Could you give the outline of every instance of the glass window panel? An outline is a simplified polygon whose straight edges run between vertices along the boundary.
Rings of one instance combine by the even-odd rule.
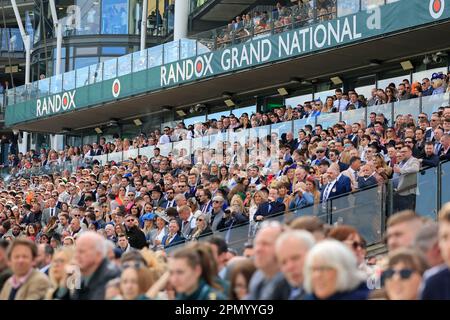
[[[371,90],[376,87],[375,86],[374,84],[372,85],[363,86],[359,87],[356,87],[355,90],[358,95],[363,95],[366,99],[370,99],[371,95]]]
[[[161,45],[159,46],[157,46],[147,49],[148,57],[148,68],[152,68],[153,67],[162,65],[163,61],[163,46]]]
[[[135,52],[131,55],[133,55],[132,59],[133,65],[133,70],[131,71],[135,72],[145,70],[147,67],[147,51],[143,50],[141,51]]]
[[[122,76],[131,73],[131,62],[132,64],[131,58],[131,54],[128,54],[118,58],[118,76]]]
[[[77,47],[76,49],[75,47],[76,55],[76,56],[87,55],[97,55],[98,51],[97,47]]]
[[[348,15],[356,13],[359,11],[360,0],[337,0],[337,9],[338,17],[342,17]]]
[[[447,73],[447,69],[446,67],[442,67],[440,68],[436,68],[418,72],[414,73],[413,74],[413,82],[417,82],[415,81],[421,82],[423,78],[426,78],[431,79],[433,73],[437,73],[441,72],[445,74]]]
[[[303,105],[305,102],[310,101],[313,99],[313,95],[311,94],[305,94],[307,95],[302,95],[288,98],[285,100],[285,104],[286,106],[290,106],[294,108],[300,104],[301,105]]]
[[[439,107],[444,106],[448,106],[450,103],[449,97],[449,93],[445,93],[447,94],[440,94],[422,97],[422,108],[423,112],[430,116],[433,112],[437,111]]]
[[[390,104],[386,104],[373,106],[368,109],[367,118],[369,118],[371,112],[382,113],[384,116],[388,121],[388,125],[391,126],[393,125],[392,112],[392,103],[388,103]],[[371,121],[368,119],[366,119],[366,123],[368,123]]]
[[[73,69],[78,69],[98,63],[98,57],[78,57],[76,58],[75,59],[75,68]]]
[[[438,179],[438,175],[437,168],[431,168],[424,170],[417,174],[417,187],[416,206],[415,211],[420,215],[428,217],[434,220],[437,218],[437,203],[438,185],[437,183]]]
[[[256,105],[251,105],[253,106],[243,107],[245,108],[240,108],[233,110],[232,111],[233,114],[238,118],[242,116],[242,114],[247,113],[249,117],[254,113],[256,113]]]
[[[194,40],[186,39],[182,39],[180,40],[181,44],[181,54],[180,59],[186,59],[190,57],[192,57],[196,55],[196,41]]]
[[[38,85],[39,92],[39,96],[43,96],[48,95],[48,94],[50,90],[50,80],[49,78],[45,78],[41,80],[39,80]]]
[[[186,127],[192,124],[192,125],[196,123],[203,122],[207,121],[206,120],[206,116],[204,115],[201,116],[193,117],[185,119],[184,122],[186,126]]]
[[[327,114],[322,114],[317,117],[317,124],[321,124],[324,130],[330,127],[331,127],[338,122],[340,117],[339,113],[329,113]]]
[[[63,78],[63,90],[71,90],[75,88],[75,70],[71,71],[64,73]]]
[[[348,124],[359,123],[361,120],[365,122],[365,108],[359,108],[361,109],[350,110],[343,112],[342,113],[342,120],[346,122],[346,124]],[[369,108],[368,111],[370,110]]]
[[[53,94],[58,93],[62,91],[62,74],[61,74],[51,77],[50,81],[51,89],[51,94]]]
[[[374,7],[384,5],[385,0],[361,0],[361,6],[362,10],[366,10]]]
[[[124,47],[103,47],[102,50],[102,54],[107,55],[125,55],[126,53],[126,48]]]
[[[394,117],[395,119],[398,115],[402,115],[411,114],[415,120],[416,119],[420,113],[420,99],[417,98],[415,99],[404,100],[397,102],[394,103]]]
[[[328,96],[333,96],[335,93],[335,89],[330,90],[324,91],[314,93],[314,99],[316,100],[320,99],[322,102],[326,102],[325,101]]]
[[[102,34],[128,34],[128,13],[129,9],[127,0],[102,0]]]
[[[89,67],[83,67],[85,68],[78,69],[76,72],[76,87],[79,88],[89,84]]]
[[[390,83],[394,83],[396,87],[404,80],[402,79],[410,79],[409,73],[401,76],[389,78],[381,80],[378,81],[377,86],[379,88],[385,90],[385,89]]]
[[[93,65],[89,67],[89,84],[94,84],[92,83],[100,82],[102,79],[103,72],[102,71],[103,67],[103,63],[98,63],[100,64]]]
[[[164,44],[164,64],[170,63],[178,60],[179,58],[179,45],[180,45],[179,41],[174,41]]]
[[[103,79],[106,80],[114,78],[117,76],[117,59],[111,59],[103,62],[103,66],[104,74]]]

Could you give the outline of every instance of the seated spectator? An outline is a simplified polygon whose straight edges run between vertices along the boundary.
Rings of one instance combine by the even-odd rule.
[[[324,240],[313,247],[308,253],[304,267],[304,288],[308,294],[305,299],[310,300],[364,300],[368,299],[369,293],[366,283],[365,276],[357,268],[357,260],[354,254],[343,244],[335,240]]]
[[[418,300],[419,287],[421,283],[423,274],[427,267],[424,257],[418,252],[408,248],[400,248],[389,253],[387,269],[383,271],[382,276],[388,300]]]

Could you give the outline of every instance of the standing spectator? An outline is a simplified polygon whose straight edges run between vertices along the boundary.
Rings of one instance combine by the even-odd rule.
[[[416,193],[416,187],[417,179],[416,175],[420,169],[420,161],[412,156],[412,149],[408,146],[402,147],[400,152],[403,158],[402,162],[394,166],[393,170],[394,174],[393,178],[393,182],[395,190],[394,199],[394,210],[395,212],[407,209],[415,209]]]
[[[339,88],[335,90],[335,92],[336,100],[335,100],[333,105],[335,110],[335,112],[341,112],[346,111],[349,101],[344,99],[343,97],[343,93],[342,89]]]
[[[48,277],[32,267],[37,256],[37,246],[29,240],[20,238],[13,241],[8,251],[8,260],[13,274],[4,285],[2,290],[0,293],[0,300],[39,300],[43,299],[50,285]]]
[[[147,246],[147,242],[145,236],[145,235],[140,229],[138,225],[138,222],[134,216],[130,214],[128,214],[125,218],[125,227],[126,235],[128,239],[128,241],[131,247],[139,250]]]

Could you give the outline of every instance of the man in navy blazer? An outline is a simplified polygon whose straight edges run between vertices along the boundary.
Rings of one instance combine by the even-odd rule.
[[[330,166],[332,167],[328,168],[326,173],[328,177],[328,183],[324,187],[321,192],[321,201],[326,201],[332,198],[334,198],[350,192],[351,192],[351,180],[346,176],[339,173],[339,169],[334,166]]]
[[[257,221],[261,221],[265,219],[266,217],[280,213],[284,211],[285,207],[284,203],[277,201],[278,197],[279,197],[278,193],[278,189],[274,188],[270,188],[269,193],[268,202],[265,202],[259,205],[257,210],[254,215],[254,220]]]
[[[169,228],[169,233],[164,236],[162,240],[162,243],[165,249],[176,245],[185,242],[185,238],[180,234],[179,229],[180,231],[180,226],[178,222],[175,218],[172,218],[169,223],[168,230]]]

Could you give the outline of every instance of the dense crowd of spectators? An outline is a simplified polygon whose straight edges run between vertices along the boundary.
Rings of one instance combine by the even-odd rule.
[[[447,205],[443,209],[439,226],[409,210],[390,216],[386,233],[389,255],[381,259],[366,259],[365,238],[352,226],[326,226],[316,217],[302,216],[302,208],[391,181],[395,191],[395,211],[415,208],[415,174],[423,167],[437,166],[439,162],[450,159],[450,106],[441,107],[430,115],[421,112],[416,120],[409,114],[399,115],[391,124],[382,114],[370,113],[370,122],[359,121],[351,124],[341,121],[329,128],[307,125],[297,131],[279,135],[274,132],[245,141],[219,142],[216,149],[196,150],[192,156],[181,152],[164,156],[156,146],[150,158],[144,155],[118,163],[112,162],[100,165],[93,157],[108,152],[178,141],[187,132],[186,139],[225,131],[238,133],[242,129],[313,116],[306,103],[293,108],[282,107],[265,114],[244,115],[239,119],[232,116],[194,126],[193,130],[184,129],[182,123],[175,129],[165,128],[163,135],[153,131],[148,137],[141,135],[132,142],[118,138],[111,142],[101,139],[99,144],[72,147],[59,151],[31,150],[26,154],[10,155],[14,174],[0,185],[0,277],[1,299],[220,299],[228,298],[273,299],[366,299],[374,296],[391,298],[449,298],[448,292],[439,286],[449,277],[449,246],[450,210]],[[355,100],[356,92],[349,92],[349,98],[338,89],[326,104],[331,109],[342,111],[386,102],[378,92],[368,101]],[[229,230],[248,223],[249,242],[241,257],[222,240],[216,237],[218,230]],[[27,177],[17,174],[22,168],[43,167],[71,162],[77,170]],[[366,279],[380,280],[382,269],[386,292],[372,291]],[[387,87],[401,92],[395,98],[421,94],[408,91],[409,82]],[[286,215],[286,225],[277,224],[269,219],[272,215]],[[167,260],[167,250],[186,242],[183,246]],[[206,235],[214,235],[207,243],[196,241]],[[321,101],[314,101],[314,110],[322,110]],[[429,89],[429,84],[423,79],[422,94]],[[443,77],[435,74],[432,81]]]
[[[224,28],[220,30],[216,36],[215,41],[216,48],[227,46],[229,43],[242,41],[251,36],[256,36],[270,32],[272,29],[276,32],[281,32],[285,31],[289,28],[297,28],[311,23],[315,21],[324,21],[336,18],[336,11],[337,9],[335,0],[319,0],[313,5],[312,1],[306,0],[289,0],[285,6],[283,2],[276,2],[276,5],[272,11],[261,11],[255,10],[236,17]]]

